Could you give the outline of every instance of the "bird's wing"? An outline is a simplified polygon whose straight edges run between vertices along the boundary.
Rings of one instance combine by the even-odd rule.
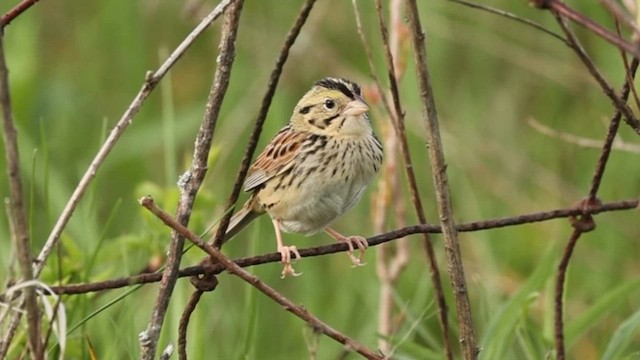
[[[281,174],[291,168],[294,164],[295,157],[299,153],[303,143],[308,134],[304,132],[297,132],[292,130],[289,126],[285,126],[274,138],[259,156],[250,168],[246,179],[244,183],[244,191],[250,191],[263,184],[272,178]]]

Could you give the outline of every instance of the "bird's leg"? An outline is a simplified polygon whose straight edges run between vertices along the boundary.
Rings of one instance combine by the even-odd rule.
[[[346,242],[349,248],[348,255],[354,266],[361,266],[367,264],[363,262],[365,251],[368,246],[368,243],[364,237],[360,236],[349,236],[347,237],[328,227],[323,230],[337,241],[340,242]],[[353,255],[354,249],[353,244],[355,244],[360,249],[360,254],[358,258]]]
[[[287,275],[298,276],[303,273],[296,273],[291,264],[291,251],[295,256],[296,260],[300,259],[301,257],[296,247],[294,246],[286,246],[283,244],[282,235],[280,228],[280,224],[278,220],[272,219],[276,235],[277,243],[277,250],[281,256],[281,261],[284,265],[282,273],[281,278],[285,278]]]

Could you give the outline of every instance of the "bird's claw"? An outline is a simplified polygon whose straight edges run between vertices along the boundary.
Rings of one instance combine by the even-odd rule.
[[[345,237],[339,240],[344,242],[348,244],[349,249],[348,253],[347,253],[353,265],[352,267],[364,266],[367,263],[363,262],[365,252],[368,247],[368,243],[364,237],[358,236],[348,236],[350,237]],[[358,248],[360,253],[358,257],[355,257],[354,252],[354,243]]]
[[[281,246],[278,250],[281,256],[281,261],[284,265],[283,272],[282,270],[281,277],[283,280],[287,275],[295,276],[299,276],[303,273],[296,273],[291,264],[291,253],[293,253],[295,257],[295,260],[299,260],[301,257],[296,247],[294,246]]]

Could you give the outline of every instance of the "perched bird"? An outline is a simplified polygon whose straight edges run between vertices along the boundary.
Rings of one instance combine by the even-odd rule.
[[[383,154],[382,145],[373,132],[367,113],[369,107],[362,98],[360,86],[346,79],[326,78],[315,83],[296,105],[288,125],[282,128],[250,167],[243,190],[253,192],[250,198],[232,218],[223,242],[228,240],[259,215],[266,213],[271,217],[276,234],[277,248],[284,266],[281,276],[297,275],[291,264],[291,252],[297,260],[301,257],[295,246],[285,246],[282,239],[282,232],[311,234],[323,230],[336,240],[349,244],[349,257],[354,265],[360,265],[367,245],[366,239],[360,236],[344,236],[328,226],[334,220],[356,204],[364,192],[365,188],[381,167]],[[360,258],[353,256],[354,244],[360,249]]]

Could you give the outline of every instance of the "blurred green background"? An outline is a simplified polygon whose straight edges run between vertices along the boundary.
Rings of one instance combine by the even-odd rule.
[[[599,152],[544,135],[527,124],[531,118],[555,130],[601,141],[613,107],[564,43],[528,26],[444,0],[420,2],[430,66],[442,129],[457,222],[466,222],[571,206],[586,194]],[[156,68],[217,1],[112,0],[99,2],[51,0],[38,3],[6,28],[5,41],[15,118],[19,129],[21,157],[34,250],[37,254],[69,196],[104,139],[141,86],[146,71]],[[170,231],[138,205],[137,199],[148,194],[172,214],[177,202],[176,180],[189,164],[215,66],[220,28],[218,21],[191,48],[156,89],[105,162],[62,236],[60,253],[51,257],[41,279],[55,285],[60,267],[64,283],[96,281],[133,274],[164,260]],[[553,351],[552,301],[555,269],[572,228],[566,219],[461,235],[462,251],[482,359],[543,359]],[[640,309],[639,221],[637,211],[599,214],[597,230],[581,237],[571,262],[566,289],[565,332],[570,359],[640,359],[640,337],[634,332],[639,321],[624,322]],[[281,43],[296,15],[302,1],[247,1],[243,9],[232,76],[215,135],[210,171],[196,202],[190,228],[200,233],[220,217]],[[222,274],[217,291],[204,295],[190,322],[188,350],[191,359],[307,359],[315,338],[310,328],[238,279]],[[302,277],[280,280],[280,264],[270,264],[250,269],[258,276],[326,322],[372,348],[377,348],[378,290],[374,248],[367,253],[368,266],[352,269],[345,254],[303,259],[296,267]],[[312,82],[326,76],[347,77],[371,87],[370,74],[349,1],[318,1],[287,62],[261,138],[260,149],[288,120],[292,108]],[[146,328],[158,287],[148,284],[87,321],[83,319],[128,290],[64,297],[69,328],[82,324],[69,334],[66,358],[88,359],[91,345],[101,360],[138,358],[138,334]],[[398,329],[390,339],[397,359],[442,359],[442,344],[426,261],[419,236],[412,236],[410,263],[394,289]],[[400,87],[411,149],[428,218],[435,223],[437,217],[411,51],[407,42],[407,70]],[[637,197],[640,187],[638,154],[614,150],[599,195],[605,202]],[[267,216],[250,226],[224,249],[229,256],[236,257],[275,251],[275,238]],[[619,51],[582,29],[576,29],[589,52],[617,89],[625,75]],[[335,225],[344,232],[371,236],[371,200],[378,186],[374,183],[361,203]],[[184,279],[178,282],[165,323],[159,349],[177,341],[177,323],[193,287]],[[365,31],[374,52],[378,77],[387,80],[373,1],[358,1]],[[528,6],[527,1],[487,0],[482,2],[517,14],[560,32],[551,15]],[[6,214],[0,218],[0,281],[6,282],[13,257]],[[614,21],[596,2],[570,1],[581,11],[612,29]],[[321,336],[316,347],[319,360],[341,358],[341,345]],[[433,237],[450,305],[450,322],[457,328],[440,236]],[[286,235],[287,242],[301,248],[331,242],[321,234],[309,237]],[[204,255],[194,248],[183,259],[183,266],[196,264]],[[371,113],[379,130],[387,120],[380,105]],[[623,124],[619,138],[637,144],[637,136]],[[24,328],[9,357],[17,357],[25,343]],[[0,176],[0,197],[9,196],[6,175]],[[409,200],[406,223],[416,223]],[[17,1],[4,2],[0,6],[3,14]]]

